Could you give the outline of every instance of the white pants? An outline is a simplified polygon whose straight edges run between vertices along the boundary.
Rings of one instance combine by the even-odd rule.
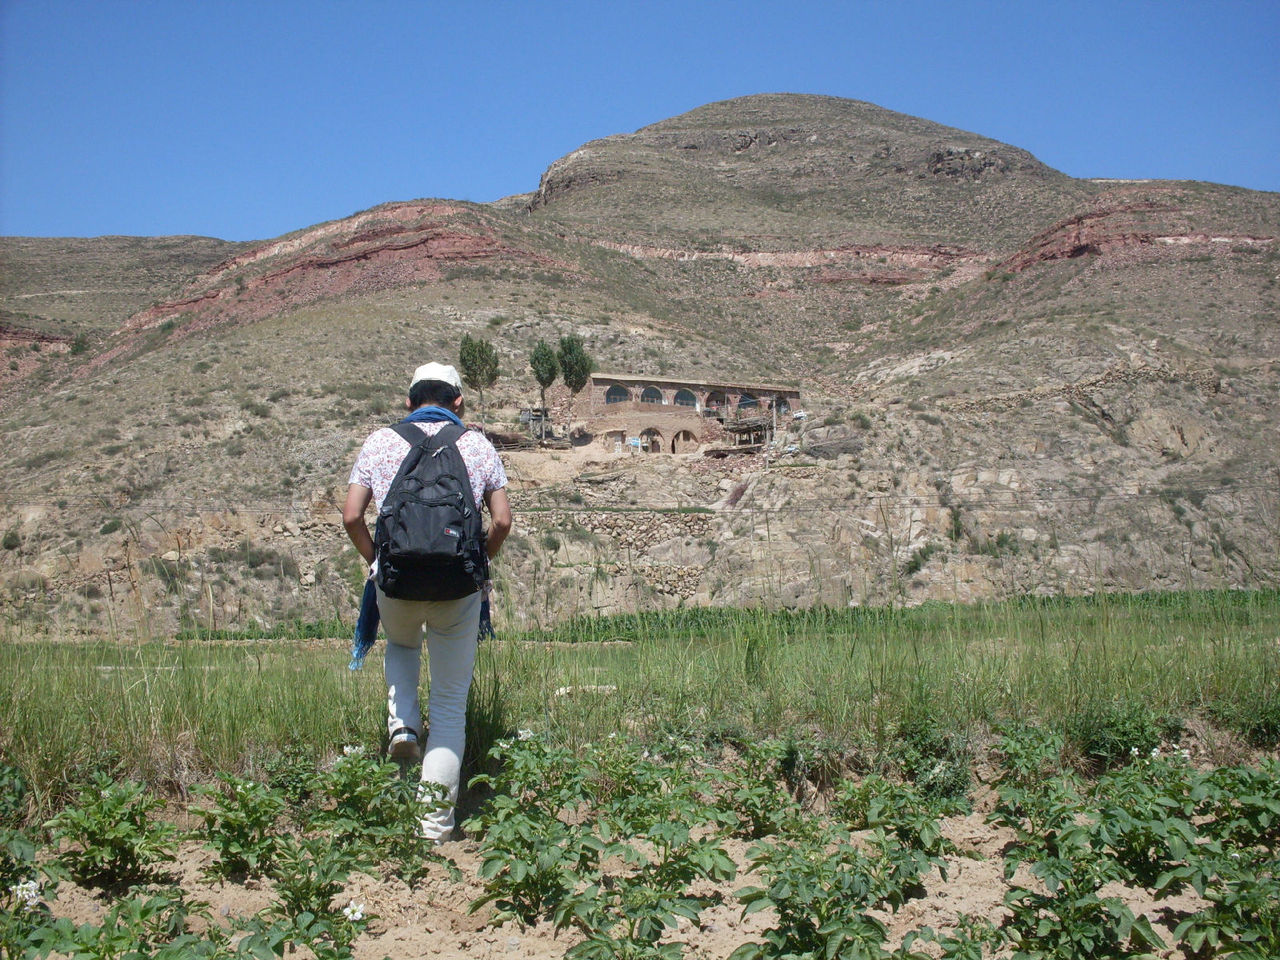
[[[429,669],[428,733],[423,749],[421,781],[444,786],[448,804],[428,814],[421,824],[422,834],[429,839],[444,839],[453,828],[465,740],[466,705],[475,661],[481,601],[480,592],[455,601],[410,601],[388,598],[379,590],[377,596],[379,613],[388,642],[383,665],[388,689],[388,733],[407,727],[422,735],[419,690],[423,639],[425,634]]]

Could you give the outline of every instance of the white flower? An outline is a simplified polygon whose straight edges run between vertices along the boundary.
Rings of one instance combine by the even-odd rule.
[[[351,922],[358,922],[364,919],[364,904],[358,904],[352,900],[342,911],[345,918]]]
[[[1184,763],[1185,762],[1191,762],[1191,751],[1185,748],[1180,751],[1180,755]]]
[[[32,878],[10,886],[10,891],[20,910],[31,910],[37,907],[40,902],[39,887],[37,881]]]
[[[362,756],[365,751],[363,746],[359,745],[347,745],[343,747],[343,756]]]
[[[1151,751],[1150,755],[1152,759],[1159,759],[1161,755],[1159,747],[1154,747]]]
[[[1130,748],[1130,757],[1137,757],[1139,754],[1139,749],[1135,746]]]
[[[525,741],[532,739],[535,735],[533,730],[529,729],[519,729],[517,732],[517,736],[518,740]]]

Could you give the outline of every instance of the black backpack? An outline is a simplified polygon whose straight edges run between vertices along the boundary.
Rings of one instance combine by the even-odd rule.
[[[488,576],[488,567],[483,526],[457,440],[465,430],[452,423],[430,436],[412,424],[398,423],[390,427],[412,445],[391,484],[379,512],[373,541],[378,567],[375,582],[386,596],[406,600],[455,600],[476,592]]]

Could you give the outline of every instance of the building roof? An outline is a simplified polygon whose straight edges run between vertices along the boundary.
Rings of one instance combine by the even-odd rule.
[[[640,385],[658,385],[741,390],[780,394],[793,394],[798,397],[800,393],[799,386],[755,383],[727,380],[714,380],[702,378],[675,378],[646,375],[602,372],[592,372],[591,377],[593,383],[610,381]]]

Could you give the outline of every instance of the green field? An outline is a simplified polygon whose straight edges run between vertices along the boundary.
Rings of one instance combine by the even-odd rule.
[[[930,730],[970,757],[1006,727],[1035,722],[1065,734],[1068,749],[1086,765],[1108,759],[1108,738],[1135,733],[1169,739],[1192,727],[1211,745],[1275,746],[1280,734],[1280,592],[1223,591],[1025,600],[995,604],[785,612],[700,609],[573,621],[553,631],[505,636],[482,645],[470,711],[469,755],[472,771],[494,740],[527,728],[571,746],[617,732],[655,742],[668,736],[706,744],[775,737],[809,745],[850,765],[876,770],[894,762],[904,730]],[[12,633],[0,647],[0,669],[9,679],[0,690],[0,742],[5,760],[24,772],[39,811],[49,812],[93,771],[125,776],[174,792],[221,771],[254,776],[281,757],[306,756],[320,762],[352,744],[380,751],[384,725],[379,643],[362,672],[351,673],[342,641],[204,639],[193,633],[177,641],[121,644],[36,641]]]
[[[301,638],[327,630],[299,623],[273,639],[191,633],[167,642],[85,644],[7,637],[0,650],[7,682],[0,692],[0,956],[273,958],[291,955],[363,959],[414,934],[420,891],[456,891],[429,921],[458,931],[459,948],[469,943],[456,896],[512,942],[574,960],[631,958],[1049,958],[1224,956],[1261,960],[1280,948],[1280,766],[1280,592],[1256,591],[1040,599],[986,605],[792,612],[696,610],[579,620],[545,633],[501,637],[482,646],[470,708],[462,826],[469,843],[441,854],[412,829],[431,799],[381,754],[384,692],[376,652],[362,673],[349,671],[343,642]],[[999,870],[975,888],[966,865],[989,858]],[[979,899],[965,912],[942,906],[962,888]],[[374,925],[361,896],[402,920]],[[698,945],[700,929],[721,930],[714,947]],[[176,876],[202,862],[200,875],[178,886]]]

